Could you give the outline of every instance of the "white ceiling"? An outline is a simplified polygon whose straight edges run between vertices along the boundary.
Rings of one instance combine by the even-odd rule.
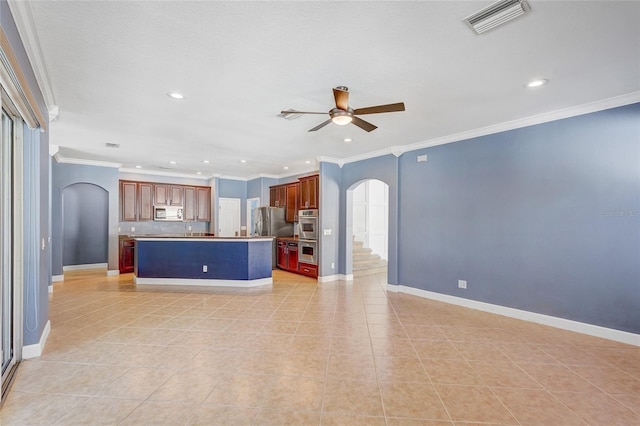
[[[348,160],[394,147],[418,144],[613,98],[640,98],[640,1],[548,1],[530,0],[531,12],[485,34],[475,35],[461,20],[494,1],[329,2],[149,1],[9,1],[29,48],[31,61],[48,79],[39,79],[50,107],[59,106],[59,117],[50,124],[50,143],[60,146],[61,157],[119,163],[125,167],[193,174],[234,176],[248,178],[261,174],[282,176],[317,169],[317,157]],[[316,132],[306,132],[329,117],[308,114],[292,121],[276,117],[282,109],[328,111],[334,106],[332,87],[348,85],[352,108],[405,101],[406,111],[362,117],[379,127],[369,134],[354,125],[330,125]],[[550,83],[538,89],[525,89],[523,84],[535,77],[546,77]],[[177,90],[187,97],[179,102],[166,95]],[[120,143],[120,149],[106,148],[105,143]]]

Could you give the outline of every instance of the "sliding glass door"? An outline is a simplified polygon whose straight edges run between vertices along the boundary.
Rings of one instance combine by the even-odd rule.
[[[0,330],[1,340],[1,399],[6,391],[17,364],[17,349],[16,316],[21,308],[15,304],[16,289],[14,285],[13,262],[13,179],[13,146],[15,122],[14,118],[3,108],[2,113],[2,129],[0,135],[0,288],[1,326]]]

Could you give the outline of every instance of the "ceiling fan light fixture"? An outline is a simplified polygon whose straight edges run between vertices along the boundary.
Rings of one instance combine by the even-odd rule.
[[[345,125],[351,123],[352,119],[352,115],[347,111],[342,110],[338,109],[336,109],[331,112],[331,118],[332,122],[338,125]]]

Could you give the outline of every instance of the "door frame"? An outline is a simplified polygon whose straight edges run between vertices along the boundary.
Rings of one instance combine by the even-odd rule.
[[[248,198],[246,201],[246,230],[247,236],[252,236],[252,228],[254,224],[251,219],[252,215],[252,210],[255,208],[260,206],[261,199],[258,197],[253,198]],[[257,205],[253,208],[252,204],[257,201]]]

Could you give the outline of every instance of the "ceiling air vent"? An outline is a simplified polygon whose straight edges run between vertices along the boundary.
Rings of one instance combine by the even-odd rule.
[[[110,148],[119,148],[120,144],[112,143],[105,143],[105,147]]]
[[[532,10],[526,0],[501,0],[465,18],[464,21],[476,34],[480,34],[507,22]]]

